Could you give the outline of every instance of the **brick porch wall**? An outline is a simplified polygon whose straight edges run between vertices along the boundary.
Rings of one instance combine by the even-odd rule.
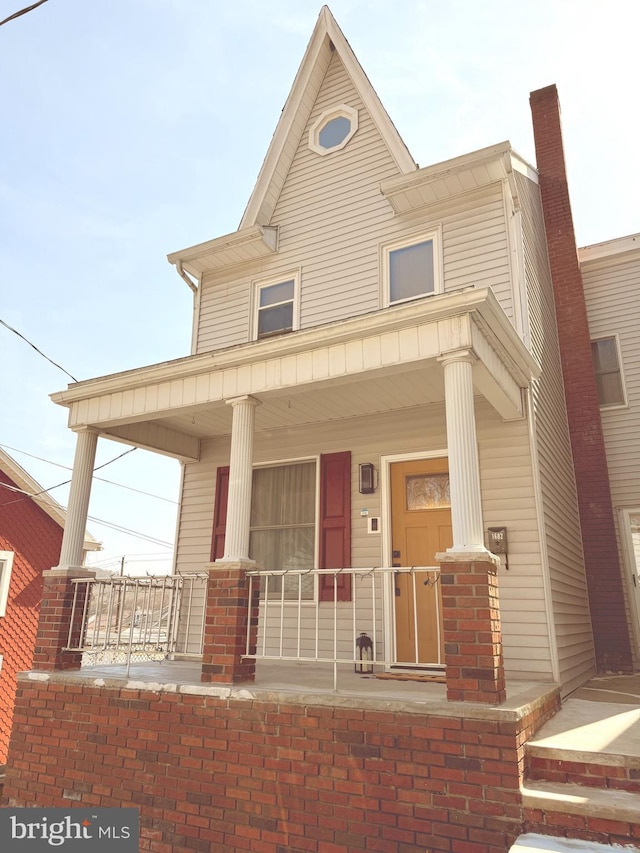
[[[504,853],[524,826],[519,786],[524,768],[524,742],[557,708],[557,696],[538,703],[521,719],[492,708],[472,719],[468,715],[397,712],[355,705],[355,699],[312,704],[283,703],[209,695],[96,686],[57,675],[48,681],[33,681],[21,676],[4,803],[11,806],[138,806],[141,813],[141,852],[174,853],[251,851],[255,853],[365,853],[425,853]]]

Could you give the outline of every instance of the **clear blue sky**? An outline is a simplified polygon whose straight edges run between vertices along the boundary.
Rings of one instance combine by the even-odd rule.
[[[197,0],[52,0],[0,29],[3,129],[0,144],[0,316],[80,380],[189,354],[191,293],[166,260],[167,253],[236,229],[321,6],[308,0],[236,0],[232,3]],[[529,162],[535,162],[527,93],[555,81],[559,88],[577,239],[580,246],[640,231],[637,172],[632,163],[638,137],[636,4],[628,0],[524,0],[509,2],[462,0],[334,0],[331,9],[415,159],[423,166],[507,139]],[[75,441],[66,424],[66,410],[53,406],[47,395],[66,386],[67,377],[0,325],[0,444],[71,466]],[[96,482],[89,514],[169,542],[174,538],[176,505]],[[179,463],[138,450],[100,472],[101,476],[177,501]],[[126,554],[132,570],[168,569],[171,551],[90,522],[89,530],[105,544],[102,564]],[[18,462],[46,487],[68,478],[65,471],[10,450]],[[101,440],[98,464],[128,448]],[[25,5],[27,0],[0,0],[0,20]],[[68,494],[62,487],[51,494],[64,505]]]

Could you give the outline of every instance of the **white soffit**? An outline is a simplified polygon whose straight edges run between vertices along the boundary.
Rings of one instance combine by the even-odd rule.
[[[516,204],[517,196],[513,175],[514,171],[519,171],[537,183],[537,172],[512,150],[509,141],[501,143],[417,170],[411,174],[390,178],[381,183],[380,190],[397,214],[405,213],[497,182],[508,180]]]
[[[640,250],[640,233],[627,236],[580,248],[578,250],[579,263],[583,265],[590,262],[605,259]]]
[[[184,269],[198,278],[205,272],[218,270],[270,255],[277,251],[277,228],[271,227],[252,226],[170,254],[167,258],[170,264],[180,263]]]

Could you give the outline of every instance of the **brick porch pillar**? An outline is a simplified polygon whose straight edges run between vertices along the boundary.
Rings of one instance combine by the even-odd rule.
[[[256,564],[247,560],[239,562],[217,561],[206,566],[209,573],[207,588],[201,681],[212,683],[235,683],[253,681],[255,677],[255,659],[243,660],[242,656],[247,653],[247,636],[249,636],[249,653],[255,653],[257,640],[259,597],[259,578],[254,578],[251,585],[252,593],[251,608],[249,612],[249,599],[250,579],[246,576],[247,571],[256,568]]]
[[[472,555],[448,553],[435,555],[441,564],[441,583],[443,603],[443,622],[447,691],[447,699],[451,701],[481,702],[495,705],[505,701],[506,693],[497,578],[499,559],[488,553]]]
[[[39,671],[72,670],[81,668],[82,653],[65,651],[68,645],[79,646],[81,638],[82,619],[88,584],[72,584],[72,578],[94,578],[96,573],[79,568],[57,568],[43,572],[43,595],[41,604],[38,629],[35,646],[33,669]],[[72,607],[76,596],[76,607]]]

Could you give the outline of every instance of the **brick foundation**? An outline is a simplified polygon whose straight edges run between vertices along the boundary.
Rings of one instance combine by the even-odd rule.
[[[505,701],[506,695],[496,564],[492,560],[471,562],[441,562],[441,579],[443,603],[443,626],[448,700],[499,704]]]
[[[253,599],[250,619],[248,610],[250,584],[245,572],[256,567],[254,563],[226,563],[220,562],[208,564],[209,577],[208,582],[203,645],[202,682],[229,683],[249,682],[255,680],[255,660],[243,658],[247,651],[247,635],[250,631],[249,652],[254,654],[257,640],[259,596],[259,578],[253,578],[251,585]]]
[[[388,708],[388,704],[325,696],[293,701],[232,690],[194,686],[183,692],[94,685],[91,681],[56,673],[45,683],[21,676],[5,793],[5,806],[137,806],[140,810],[141,850],[156,853],[237,853],[348,853],[504,853],[523,828],[523,812],[519,788],[524,768],[524,742],[558,707],[557,691],[517,712],[475,708],[475,719],[449,705],[445,714],[421,704],[399,712]]]
[[[63,651],[71,639],[71,645],[79,645],[84,602],[87,591],[87,584],[73,584],[72,579],[80,577],[95,577],[95,573],[80,569],[55,569],[43,572],[44,584],[38,629],[33,660],[33,668],[40,671],[71,670],[81,668],[82,653]],[[74,621],[71,632],[69,631],[72,617],[74,598],[77,594]]]

